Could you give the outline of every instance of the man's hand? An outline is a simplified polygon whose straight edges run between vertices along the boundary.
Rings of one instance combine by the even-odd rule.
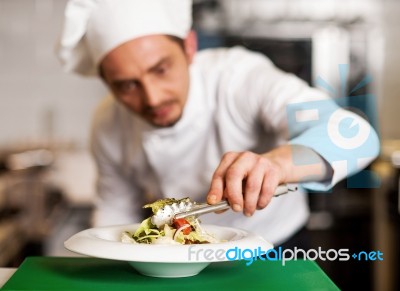
[[[213,176],[207,198],[208,203],[213,204],[219,201],[223,198],[227,199],[233,210],[238,212],[243,210],[246,216],[252,216],[256,209],[262,209],[266,207],[272,198],[277,186],[285,181],[285,176],[282,169],[278,163],[268,157],[250,152],[228,152],[223,157]]]
[[[284,145],[264,154],[257,154],[250,152],[228,152],[223,156],[219,165],[215,171],[213,176],[207,198],[207,203],[214,204],[218,202],[223,198],[227,199],[233,210],[237,212],[242,211],[247,216],[252,216],[256,209],[262,209],[266,207],[271,200],[278,185],[285,183],[293,183],[311,181],[320,181],[329,179],[333,176],[333,171],[330,165],[319,155],[311,149],[300,145]],[[302,161],[301,165],[296,165],[293,160]]]

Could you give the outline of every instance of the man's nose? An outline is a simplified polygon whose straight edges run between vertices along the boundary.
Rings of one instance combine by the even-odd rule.
[[[150,83],[143,84],[143,88],[144,94],[143,94],[144,101],[148,107],[153,107],[157,106],[162,103],[162,94],[161,90],[156,84],[152,83],[148,82]]]

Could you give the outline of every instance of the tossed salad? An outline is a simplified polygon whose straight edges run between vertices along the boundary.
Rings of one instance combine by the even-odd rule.
[[[186,210],[190,210],[197,205],[188,198],[177,200],[173,198],[167,198],[165,199],[158,200],[153,203],[145,205],[143,208],[151,208],[153,215],[143,220],[138,229],[134,233],[127,231],[123,232],[121,239],[122,242],[129,243],[158,244],[194,244],[215,243],[220,241],[209,234],[201,227],[200,222],[196,217],[190,216],[185,218],[177,219],[174,218],[175,214]]]

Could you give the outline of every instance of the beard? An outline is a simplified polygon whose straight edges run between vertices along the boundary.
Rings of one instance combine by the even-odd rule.
[[[149,106],[145,108],[143,112],[144,112],[143,117],[152,125],[159,128],[165,128],[174,126],[177,122],[181,119],[183,110],[180,106],[180,103],[176,100],[170,100],[165,102],[160,105],[152,107]]]

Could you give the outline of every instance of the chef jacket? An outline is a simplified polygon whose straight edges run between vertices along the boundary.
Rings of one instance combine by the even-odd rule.
[[[340,108],[325,93],[310,87],[296,76],[281,71],[264,55],[249,51],[241,47],[202,50],[197,53],[190,67],[190,84],[189,95],[181,118],[175,125],[165,128],[154,127],[127,109],[112,96],[106,97],[98,107],[93,120],[91,146],[98,169],[96,210],[93,217],[95,226],[142,222],[143,204],[165,197],[181,198],[188,197],[197,202],[205,201],[212,176],[224,153],[231,151],[251,151],[257,153],[264,153],[278,146],[290,143],[309,147],[323,157],[333,169],[333,177],[327,181],[303,183],[304,187],[319,191],[329,189],[340,180],[366,166],[376,157],[379,149],[379,142],[375,132],[364,119],[353,113]],[[203,223],[235,227],[255,232],[274,244],[282,243],[298,230],[304,226],[309,216],[307,197],[303,190],[273,198],[267,208],[257,211],[251,218],[230,210],[220,214],[208,214],[201,217]],[[369,131],[369,138],[366,150],[368,157],[360,157],[356,163],[347,163],[354,159],[355,151],[348,151],[336,146],[326,146],[332,135],[325,133],[341,123],[344,118],[350,118]],[[295,106],[295,122],[289,123],[290,109]],[[323,102],[323,106],[317,108],[318,112],[308,106],[314,103]],[[334,111],[335,118],[328,117]]]

